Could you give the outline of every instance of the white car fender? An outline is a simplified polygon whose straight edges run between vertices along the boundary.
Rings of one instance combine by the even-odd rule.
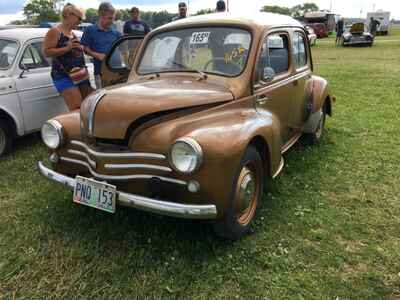
[[[20,136],[24,135],[24,125],[22,117],[22,113],[18,96],[16,89],[15,83],[13,79],[9,77],[0,78],[0,110],[6,113],[14,122],[16,127],[17,135]]]

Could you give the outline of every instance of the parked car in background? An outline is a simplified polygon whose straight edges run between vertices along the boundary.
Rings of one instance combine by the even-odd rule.
[[[356,23],[346,27],[346,31],[343,34],[342,41],[342,45],[345,46],[372,46],[374,41],[374,38],[372,34],[368,32],[365,32],[364,25],[364,23]]]
[[[326,30],[326,25],[322,23],[309,23],[311,24],[307,24],[312,28],[313,28],[314,32],[317,36],[317,38],[324,38],[329,36],[328,33],[327,28]]]
[[[311,46],[315,46],[317,41],[317,35],[316,35],[314,30],[311,26],[307,25],[305,25],[305,30],[306,32]]]
[[[0,31],[0,157],[8,152],[12,150],[15,138],[19,137],[31,132],[40,130],[43,123],[50,118],[59,114],[68,111],[63,99],[54,87],[50,74],[50,61],[43,56],[41,48],[44,37],[48,30],[44,28],[22,28],[20,29],[8,29]],[[79,37],[82,34],[77,30],[75,34]],[[92,68],[92,64],[88,64],[88,68]]]
[[[77,30],[84,32],[85,32],[85,31],[88,27],[94,25],[92,24],[93,23],[83,22],[79,24],[77,28]]]
[[[102,73],[105,87],[85,99],[80,110],[52,118],[42,126],[42,139],[49,149],[50,167],[38,161],[38,169],[44,176],[73,190],[72,201],[112,213],[121,205],[175,217],[211,220],[216,233],[225,238],[237,239],[248,233],[262,201],[263,190],[281,171],[284,165],[283,154],[302,137],[310,144],[318,143],[323,134],[326,115],[331,115],[333,98],[326,80],[313,74],[313,67],[308,38],[303,25],[290,17],[260,12],[248,18],[227,14],[212,14],[188,18],[159,27],[144,37],[125,36],[116,42],[104,62]]]

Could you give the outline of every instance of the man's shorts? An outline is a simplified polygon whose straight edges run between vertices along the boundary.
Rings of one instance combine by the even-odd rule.
[[[84,85],[90,85],[90,84],[89,80],[86,80],[75,85],[69,77],[61,77],[63,78],[53,79],[53,82],[58,92],[61,93],[65,90],[72,88],[78,87]]]

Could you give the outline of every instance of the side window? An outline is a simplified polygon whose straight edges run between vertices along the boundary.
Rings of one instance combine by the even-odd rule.
[[[37,68],[48,67],[50,63],[46,60],[41,51],[42,43],[40,42],[35,42],[26,47],[26,48],[23,54],[22,61],[21,59],[21,64],[24,64],[26,67],[31,68]]]
[[[296,32],[295,31],[293,38],[293,54],[294,62],[296,69],[306,66],[308,62],[307,57],[307,53],[306,46],[305,37],[302,33]]]
[[[284,33],[278,33],[276,34],[272,34],[267,37],[262,46],[262,52],[258,64],[259,78],[264,81],[272,78],[277,75],[285,73],[289,70],[289,42],[288,35]]]

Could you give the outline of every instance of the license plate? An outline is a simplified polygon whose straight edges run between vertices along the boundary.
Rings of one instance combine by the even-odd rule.
[[[105,211],[111,213],[115,213],[116,199],[116,187],[112,185],[83,177],[77,175],[76,180],[73,197],[73,202],[85,205]]]

